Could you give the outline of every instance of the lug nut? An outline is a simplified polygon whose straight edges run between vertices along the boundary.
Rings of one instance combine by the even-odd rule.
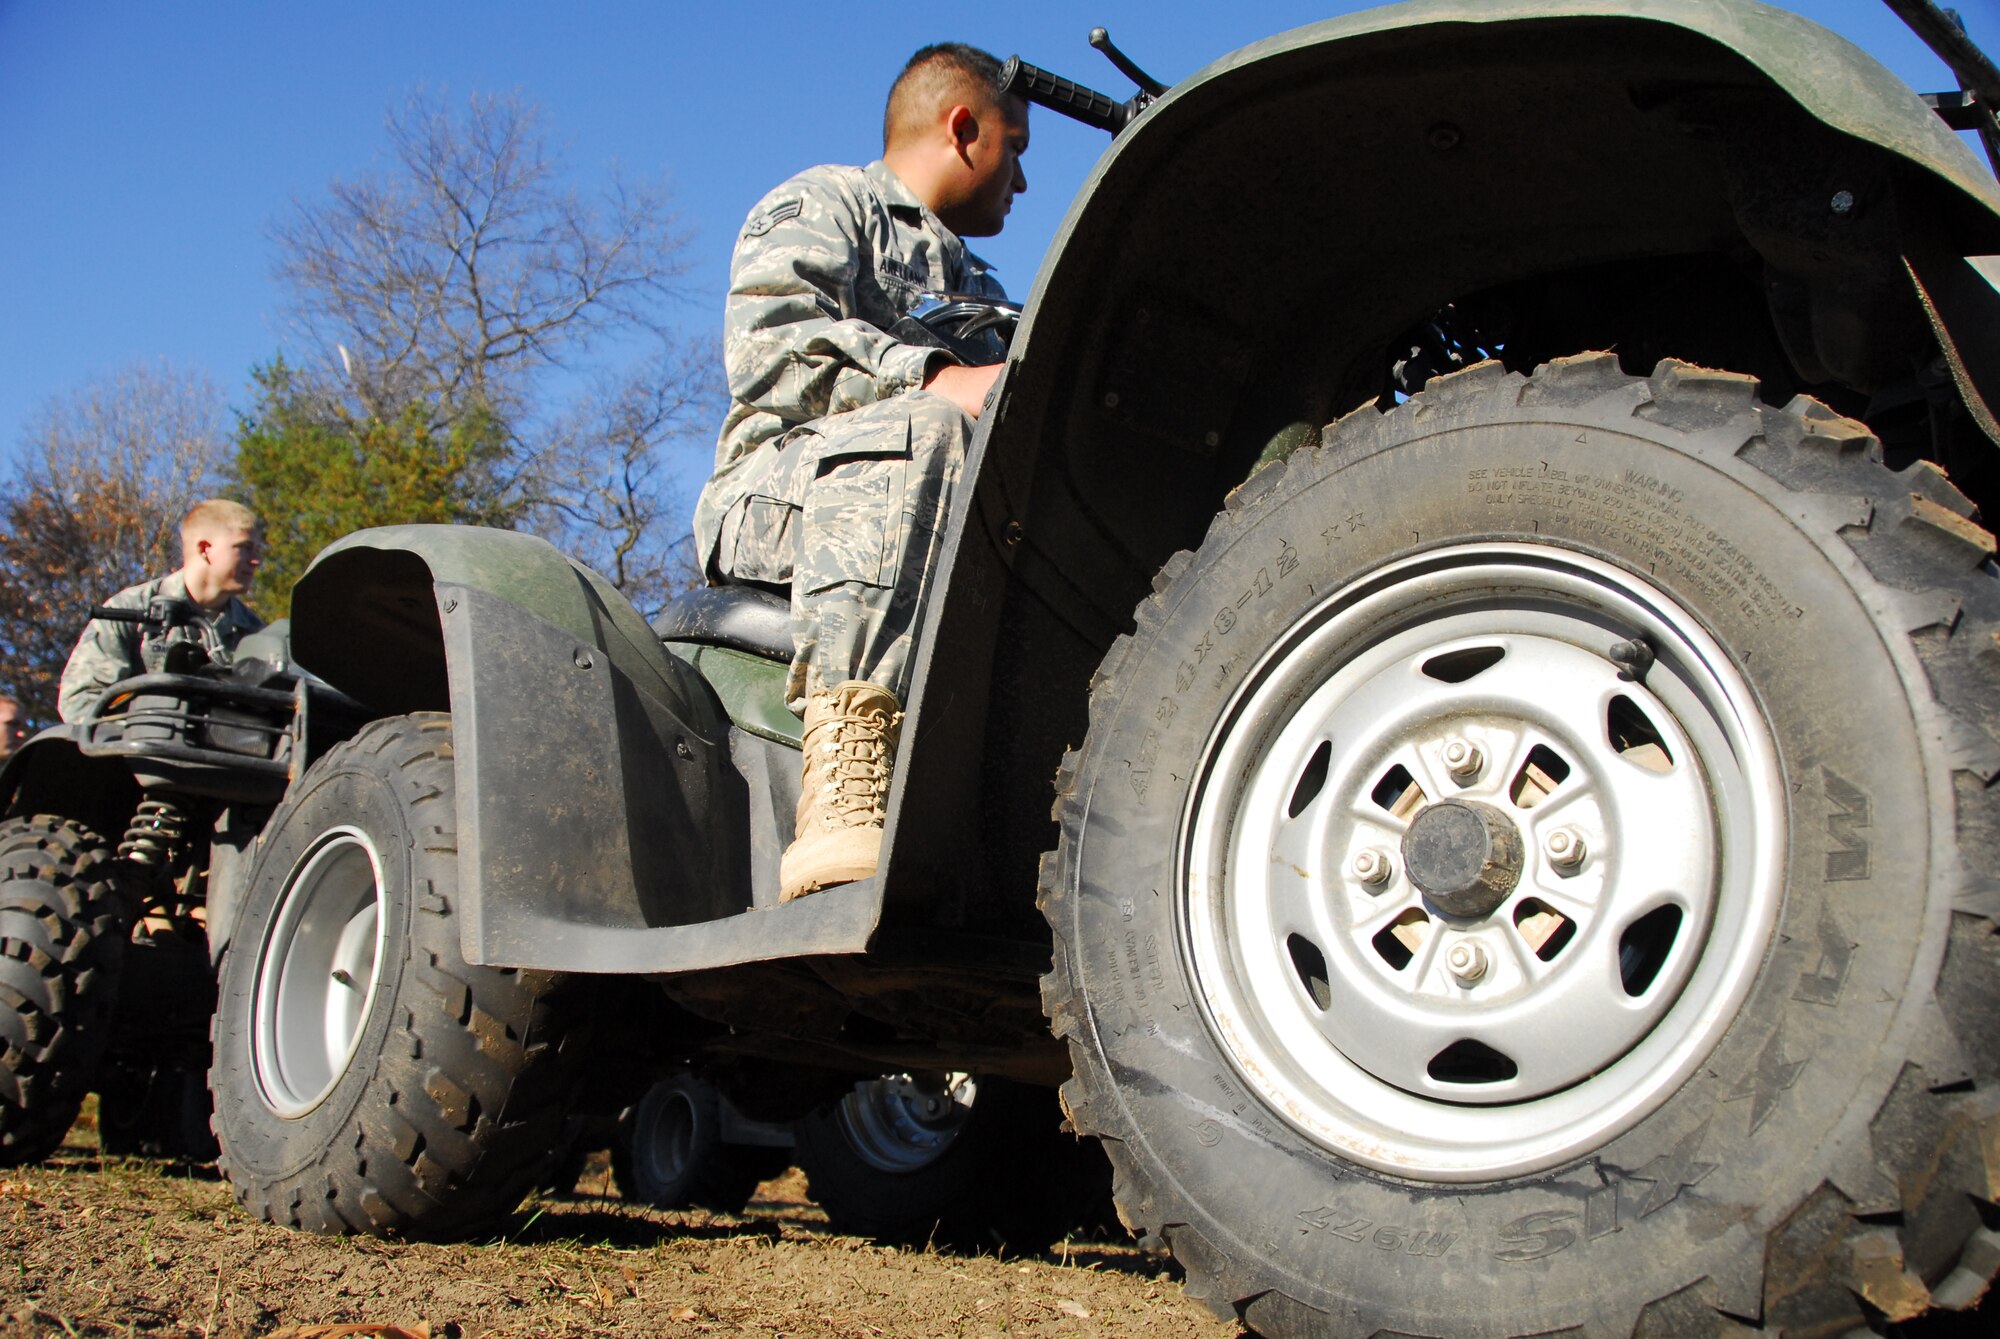
[[[1469,782],[1478,775],[1483,765],[1483,756],[1476,744],[1464,739],[1453,739],[1446,743],[1442,752],[1443,761],[1452,777],[1461,783]]]
[[[1551,863],[1561,869],[1574,869],[1582,863],[1586,854],[1586,844],[1582,835],[1572,828],[1562,827],[1551,831],[1544,840],[1544,851]]]
[[[1350,867],[1353,877],[1365,884],[1378,885],[1387,881],[1393,872],[1393,866],[1388,854],[1373,848],[1365,848],[1354,855]]]
[[[1459,981],[1469,984],[1482,978],[1488,970],[1488,959],[1484,950],[1477,942],[1462,940],[1446,951],[1446,966]]]

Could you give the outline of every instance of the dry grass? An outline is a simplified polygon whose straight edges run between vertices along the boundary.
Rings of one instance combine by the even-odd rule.
[[[449,1245],[310,1237],[249,1220],[211,1169],[100,1159],[82,1129],[60,1155],[43,1167],[7,1172],[0,1186],[0,1336],[250,1335],[321,1339],[310,1327],[353,1325],[433,1336],[745,1335],[904,1339],[988,1335],[1225,1339],[1238,1332],[1183,1295],[1166,1263],[1123,1242],[1067,1242],[1047,1256],[1019,1259],[900,1250],[830,1233],[795,1172],[766,1185],[744,1218],[654,1211],[607,1197],[609,1174],[587,1171],[576,1196],[529,1204],[490,1242]]]

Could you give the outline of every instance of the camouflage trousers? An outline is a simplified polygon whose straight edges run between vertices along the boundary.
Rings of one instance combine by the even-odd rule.
[[[974,423],[955,404],[932,392],[914,391],[808,424],[758,448],[732,478],[740,499],[722,520],[712,563],[724,580],[791,585],[794,658],[787,688],[788,706],[802,715],[806,697],[853,678],[879,684],[907,703],[913,644],[940,551],[952,493],[961,475]]]

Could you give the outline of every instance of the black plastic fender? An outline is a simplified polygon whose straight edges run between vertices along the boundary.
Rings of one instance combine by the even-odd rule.
[[[139,800],[139,790],[127,765],[116,758],[85,756],[79,745],[81,727],[64,724],[43,729],[20,746],[0,767],[0,818],[45,812],[73,819],[101,835],[114,839],[121,835]]]
[[[875,925],[872,884],[845,898],[812,899],[794,915],[752,908],[746,788],[732,761],[729,724],[713,694],[686,663],[666,652],[638,612],[603,578],[531,535],[470,527],[408,526],[359,531],[325,550],[295,588],[292,631],[298,662],[383,715],[446,709],[453,715],[463,951],[469,963],[564,971],[664,973],[809,952],[859,951]]]

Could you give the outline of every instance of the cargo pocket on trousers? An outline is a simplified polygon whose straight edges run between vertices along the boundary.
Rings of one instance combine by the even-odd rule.
[[[735,580],[787,584],[794,578],[799,532],[799,507],[782,499],[753,495],[743,499],[736,522],[734,542],[727,568],[728,575]]]
[[[805,504],[809,513],[794,583],[806,594],[851,582],[880,587],[895,586],[902,535],[905,485],[909,464],[909,425],[905,416],[860,430],[850,429],[824,445],[819,453],[818,474]]]

